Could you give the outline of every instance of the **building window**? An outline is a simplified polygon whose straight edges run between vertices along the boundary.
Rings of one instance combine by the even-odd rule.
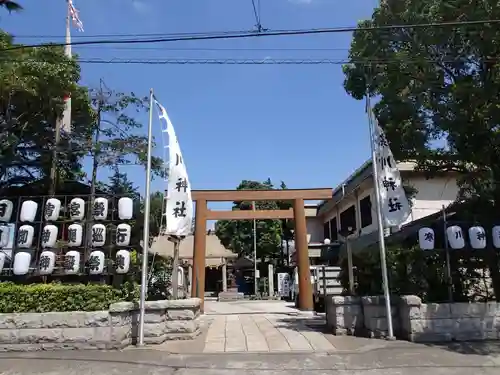
[[[361,228],[364,228],[372,224],[372,207],[370,195],[360,200],[360,204],[361,224]]]
[[[356,212],[355,207],[354,205],[343,211],[340,215],[340,231],[345,234],[349,233],[349,227],[353,233],[357,228],[356,225]]]
[[[326,238],[330,239],[330,229],[329,222],[325,222],[327,223],[324,223],[324,233],[323,238],[326,239]]]
[[[330,236],[331,234],[330,240],[333,241],[337,241],[338,239],[337,221],[337,217],[332,218],[329,223],[330,229]]]

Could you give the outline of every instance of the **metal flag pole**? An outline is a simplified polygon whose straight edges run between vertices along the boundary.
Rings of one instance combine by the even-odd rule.
[[[257,295],[258,286],[257,269],[257,253],[256,255],[257,249],[257,236],[256,223],[256,219],[253,219],[253,252],[254,272],[254,295]],[[252,208],[254,212],[256,209],[255,205],[255,201],[252,201]]]
[[[369,124],[370,142],[372,157],[372,162],[373,178],[376,201],[376,208],[378,228],[379,242],[381,269],[386,310],[388,333],[388,339],[394,339],[391,306],[386,259],[386,253],[383,218],[380,197],[380,191],[378,181],[377,159],[376,150],[374,146],[374,126],[370,102],[370,96],[367,89],[366,96],[366,109],[368,114]]]
[[[150,89],[150,96],[149,120],[148,131],[148,141],[147,156],[145,198],[143,233],[143,247],[142,268],[141,279],[140,302],[139,338],[138,343],[139,347],[144,345],[144,326],[145,308],[147,285],[148,253],[149,247],[149,228],[150,206],[151,173],[152,149],[152,134],[153,112],[153,89]]]
[[[453,303],[453,288],[451,270],[451,264],[449,247],[448,243],[447,230],[447,220],[446,209],[445,205],[442,205],[443,228],[444,236],[444,243],[446,267],[446,278],[448,294],[449,303]]]

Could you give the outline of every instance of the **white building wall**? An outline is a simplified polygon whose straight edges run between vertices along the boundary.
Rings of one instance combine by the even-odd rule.
[[[438,177],[427,179],[422,175],[414,175],[405,179],[405,182],[417,189],[417,193],[412,201],[412,213],[406,223],[413,221],[432,214],[441,210],[443,205],[447,206],[453,202],[457,197],[459,190],[454,176]],[[360,207],[359,202],[370,194],[372,205],[372,224],[361,229],[360,235],[364,235],[377,230],[377,220],[375,208],[375,197],[372,179],[368,179],[360,185],[357,193],[347,196],[334,208],[324,215],[323,220],[328,222],[337,216],[337,230],[340,229],[340,214],[352,205],[356,205],[356,212],[357,228],[359,232],[361,226]]]
[[[306,219],[307,233],[311,236],[310,239],[310,243],[322,243],[324,240],[324,224],[320,218],[316,217],[307,217]]]

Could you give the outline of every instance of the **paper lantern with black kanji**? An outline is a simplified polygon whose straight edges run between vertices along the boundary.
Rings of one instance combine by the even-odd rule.
[[[448,227],[446,231],[449,244],[452,249],[460,249],[464,248],[465,244],[464,236],[461,227],[456,225],[455,225]]]
[[[45,275],[52,274],[54,270],[55,264],[55,253],[51,251],[43,251],[40,256],[39,263],[39,272],[41,275]]]
[[[130,252],[122,249],[117,252],[116,255],[115,263],[116,271],[118,274],[124,274],[128,272],[130,267]]]
[[[33,245],[34,233],[34,227],[30,225],[23,225],[19,228],[17,236],[17,244],[18,248],[29,248]]]
[[[70,201],[69,210],[69,215],[71,219],[71,220],[78,221],[82,220],[85,216],[85,201],[81,198],[74,198]]]
[[[65,274],[78,274],[80,269],[80,262],[81,256],[79,252],[74,250],[67,251],[64,257],[64,270]]]
[[[36,202],[31,200],[27,200],[22,203],[20,217],[20,221],[23,222],[32,222],[35,220],[38,208],[38,203]]]
[[[494,226],[492,229],[492,242],[494,247],[496,248],[500,248],[500,226]]]
[[[58,227],[54,225],[50,224],[49,225],[45,225],[41,234],[41,244],[43,248],[52,248],[56,246],[56,243],[58,235]]]
[[[98,250],[94,250],[96,251],[92,251],[89,257],[88,263],[89,273],[92,274],[102,274],[104,270],[104,267],[105,257],[103,252]]]
[[[14,275],[25,275],[29,272],[31,261],[31,253],[23,251],[20,251],[15,254],[14,258],[13,271]]]
[[[486,237],[486,233],[484,228],[480,226],[472,226],[474,227],[470,227],[468,231],[470,244],[473,249],[482,249],[486,248],[487,242]]]
[[[56,221],[59,217],[59,216],[61,209],[61,201],[58,199],[54,198],[50,198],[46,201],[44,209],[44,217],[46,221]]]
[[[132,219],[133,215],[133,201],[131,198],[127,197],[123,197],[119,199],[118,204],[118,213],[120,220],[128,220]]]
[[[91,242],[93,247],[101,247],[105,245],[106,237],[106,229],[105,225],[101,224],[94,224],[91,229]]]
[[[2,272],[4,267],[6,258],[6,254],[0,251],[0,273]]]
[[[82,225],[78,224],[72,224],[68,226],[68,246],[71,247],[77,247],[82,246],[83,234],[83,229]]]
[[[93,211],[93,213],[92,213],[95,220],[104,220],[107,218],[108,212],[108,199],[101,197],[99,197],[94,200]]]
[[[130,225],[125,223],[120,223],[122,224],[117,225],[116,232],[116,245],[119,246],[129,246],[131,237],[131,227]]]
[[[1,199],[3,200],[0,200],[0,222],[9,222],[11,219],[13,211],[13,202],[9,200],[5,199]]]
[[[418,236],[419,245],[422,250],[433,250],[435,246],[435,234],[433,228],[424,227],[419,229]]]

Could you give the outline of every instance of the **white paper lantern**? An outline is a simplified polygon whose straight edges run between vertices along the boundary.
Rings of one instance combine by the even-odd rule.
[[[3,200],[0,200],[0,222],[9,222],[11,219],[13,211],[13,202],[9,200],[5,199],[1,199]]]
[[[38,208],[38,203],[34,201],[30,200],[23,202],[21,207],[20,220],[22,222],[32,222],[35,220]]]
[[[44,212],[44,214],[45,220],[50,221],[56,221],[59,217],[60,212],[61,208],[61,201],[55,198],[51,198],[46,201]]]
[[[2,224],[0,224],[0,248],[7,247],[9,242],[10,234],[10,226]]]
[[[133,216],[133,201],[131,198],[127,197],[123,197],[119,199],[118,204],[118,213],[120,220],[130,220]]]
[[[14,257],[14,261],[13,270],[14,275],[25,275],[29,272],[31,261],[31,253],[22,251],[21,252],[17,252]]]
[[[122,223],[117,226],[116,231],[116,245],[119,246],[129,246],[131,237],[131,228],[130,224]]]
[[[433,228],[424,227],[420,228],[418,234],[419,245],[422,250],[430,250],[434,249],[435,245],[435,234]]]
[[[108,210],[108,199],[101,197],[99,197],[94,200],[93,211],[93,216],[95,220],[104,220],[107,218]]]
[[[119,250],[116,254],[116,272],[119,274],[124,274],[128,272],[130,267],[130,255],[129,251],[125,250],[121,249],[123,250]]]
[[[30,225],[23,225],[19,228],[17,238],[17,247],[22,248],[26,249],[31,247],[33,243],[34,235],[34,227]]]
[[[85,202],[83,199],[79,198],[74,198],[70,201],[69,210],[69,215],[72,221],[73,220],[78,221],[83,219],[85,215]]]
[[[492,229],[492,238],[493,246],[496,248],[500,248],[500,226],[494,226]]]
[[[95,247],[99,247],[104,246],[106,239],[106,229],[105,225],[101,224],[94,224],[91,229],[91,238],[92,246]]]
[[[49,224],[49,225],[44,226],[41,236],[41,244],[43,248],[51,248],[55,247],[58,235],[58,227],[54,225]]]
[[[80,262],[81,256],[79,252],[74,250],[73,250],[66,252],[64,259],[64,270],[66,274],[78,274],[80,269]]]
[[[2,272],[4,267],[6,258],[6,254],[0,251],[0,273]]]
[[[40,256],[39,263],[39,272],[41,275],[45,275],[52,274],[54,270],[55,264],[55,253],[51,251],[43,251]]]
[[[486,248],[487,243],[486,238],[486,233],[484,228],[480,226],[472,226],[474,227],[470,227],[468,231],[470,244],[473,249],[482,249]]]
[[[83,231],[83,229],[82,225],[78,224],[72,224],[68,226],[68,246],[71,247],[78,247],[82,245]]]
[[[102,274],[104,269],[104,261],[105,259],[104,254],[102,251],[94,250],[96,251],[92,251],[89,257],[88,265],[90,274]]]
[[[447,228],[446,232],[447,234],[448,241],[452,249],[461,249],[465,246],[465,242],[463,233],[461,227],[459,226],[454,225]]]

